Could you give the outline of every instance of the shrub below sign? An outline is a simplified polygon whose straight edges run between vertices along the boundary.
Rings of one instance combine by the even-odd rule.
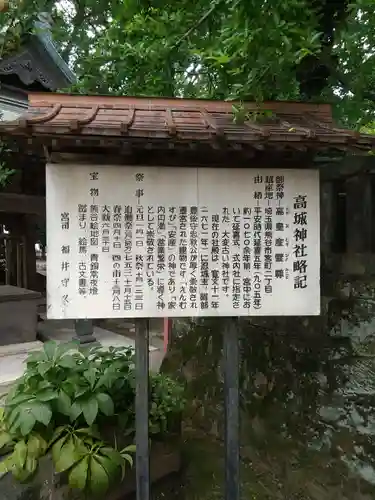
[[[11,472],[16,479],[22,482],[31,481],[37,473],[40,460],[46,456],[51,456],[55,472],[66,476],[70,487],[95,495],[100,495],[121,481],[133,465],[135,422],[135,375],[132,349],[111,348],[107,351],[98,348],[82,351],[76,343],[58,345],[52,342],[44,345],[43,351],[29,355],[24,375],[8,396],[1,414],[0,443],[2,454],[9,453],[0,465],[0,473]],[[151,440],[167,434],[171,424],[183,409],[183,388],[172,379],[162,374],[150,374],[150,415],[149,420]]]

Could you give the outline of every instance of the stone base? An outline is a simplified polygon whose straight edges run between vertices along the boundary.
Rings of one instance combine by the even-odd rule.
[[[4,396],[18,379],[22,376],[25,368],[25,363],[29,353],[43,349],[43,345],[42,342],[37,341],[35,342],[30,342],[17,344],[13,344],[5,346],[0,346],[0,397]]]
[[[37,310],[38,304],[41,298],[41,294],[33,291],[7,285],[5,286],[0,286],[0,345],[6,345],[18,343],[31,342],[36,340],[37,316]]]

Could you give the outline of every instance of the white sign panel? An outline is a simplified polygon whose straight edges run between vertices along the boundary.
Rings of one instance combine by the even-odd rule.
[[[317,171],[268,169],[145,167],[67,165],[49,164],[47,168],[47,271],[48,317],[52,319],[75,318],[231,316],[319,315],[320,307],[319,182]]]

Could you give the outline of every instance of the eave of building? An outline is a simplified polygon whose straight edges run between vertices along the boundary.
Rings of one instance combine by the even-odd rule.
[[[18,52],[7,57],[0,61],[0,81],[7,84],[22,87],[26,90],[34,89],[52,91],[69,87],[76,81],[76,77],[59,53],[58,49],[53,41],[49,25],[39,21],[35,21],[35,33],[26,37],[24,44]],[[12,77],[18,77],[19,85],[14,80]]]
[[[335,127],[332,121],[331,108],[326,104],[311,104],[296,102],[269,102],[260,106],[250,102],[245,105],[251,117],[251,111],[263,109],[272,111],[272,118],[254,122],[250,118],[240,123],[236,123],[232,103],[220,101],[75,95],[34,93],[30,95],[30,106],[28,112],[16,121],[0,123],[0,134],[11,136],[19,143],[27,144],[31,151],[41,150],[50,153],[103,156],[108,159],[108,155],[122,157],[126,162],[135,157],[160,163],[171,160],[178,163],[223,163],[231,160],[247,162],[251,158],[265,156],[276,159],[289,156],[310,161],[318,154],[346,153],[365,154],[375,147],[375,137]]]

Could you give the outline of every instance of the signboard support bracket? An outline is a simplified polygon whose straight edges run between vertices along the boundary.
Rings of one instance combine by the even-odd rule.
[[[150,496],[149,433],[149,319],[139,318],[135,320],[135,328],[136,334],[135,345],[136,349],[135,356],[136,360],[135,364],[136,374],[136,400],[135,404],[136,412],[136,489],[137,500],[149,500]]]
[[[225,416],[225,500],[239,500],[240,496],[239,479],[239,470],[240,466],[239,457],[239,365],[240,361],[239,348],[239,326],[237,318],[228,318],[225,323],[223,338],[224,384]]]

